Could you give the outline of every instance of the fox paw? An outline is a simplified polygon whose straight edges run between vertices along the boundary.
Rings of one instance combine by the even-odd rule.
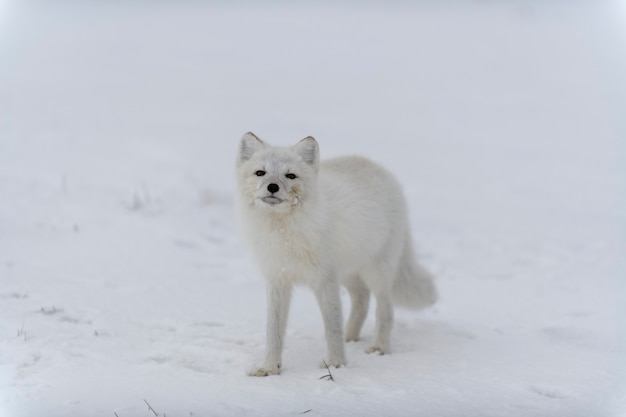
[[[377,354],[382,356],[383,355],[390,353],[388,347],[387,349],[380,347],[376,346],[372,346],[364,351],[368,354],[377,353]]]
[[[264,377],[274,375],[280,375],[281,371],[280,365],[276,367],[262,367],[256,370],[249,373],[249,376],[260,377]]]
[[[332,359],[327,359],[329,360],[322,361],[320,364],[320,368],[324,368],[323,369],[332,367],[339,368],[347,365],[347,360],[343,359],[342,360]]]

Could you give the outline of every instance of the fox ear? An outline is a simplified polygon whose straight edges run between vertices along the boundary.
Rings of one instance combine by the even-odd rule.
[[[242,137],[240,142],[239,153],[239,162],[241,163],[246,161],[250,159],[258,150],[262,149],[266,146],[265,143],[256,136],[251,132],[246,132]]]
[[[319,160],[319,147],[317,141],[312,137],[310,136],[303,139],[295,145],[292,149],[295,152],[308,164],[316,166]]]

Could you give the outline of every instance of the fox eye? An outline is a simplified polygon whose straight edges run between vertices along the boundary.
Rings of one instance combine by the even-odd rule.
[[[267,173],[266,172],[262,170],[259,170],[255,172],[255,175],[259,177],[263,176]]]
[[[297,176],[296,175],[292,173],[288,173],[287,175],[286,173],[286,177],[289,179],[293,179],[292,180],[297,178]]]

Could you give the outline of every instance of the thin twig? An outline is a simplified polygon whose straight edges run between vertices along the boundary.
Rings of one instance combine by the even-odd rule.
[[[149,410],[153,412],[156,417],[160,416],[159,415],[145,399],[143,401],[145,402],[148,407]]]
[[[323,360],[323,364],[324,364],[328,372],[328,375],[325,375],[319,378],[319,379],[323,379],[327,378],[327,380],[334,381],[334,379],[331,372],[329,367],[327,363]]]
[[[25,341],[27,340],[27,336],[25,330],[24,331],[25,322],[24,320],[21,327],[17,332],[17,337],[19,338],[23,337],[24,342]]]

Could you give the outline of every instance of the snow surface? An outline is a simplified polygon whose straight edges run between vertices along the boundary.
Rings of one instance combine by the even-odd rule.
[[[523,2],[378,3],[294,6],[284,2],[262,7],[250,3],[82,2],[0,3],[0,417],[45,416],[394,416],[626,416],[626,305],[625,62],[626,6],[611,3]],[[263,357],[265,311],[264,282],[238,234],[233,215],[234,159],[239,136],[250,129],[274,144],[290,144],[310,134],[319,140],[323,157],[352,153],[373,157],[399,176],[409,199],[414,234],[424,263],[436,274],[442,301],[425,312],[397,311],[391,356],[365,355],[374,328],[371,313],[361,341],[347,345],[349,366],[332,371],[334,382],[322,378],[327,372],[317,366],[325,351],[321,319],[312,294],[300,288],[293,299],[282,376],[256,379],[246,375]]]

